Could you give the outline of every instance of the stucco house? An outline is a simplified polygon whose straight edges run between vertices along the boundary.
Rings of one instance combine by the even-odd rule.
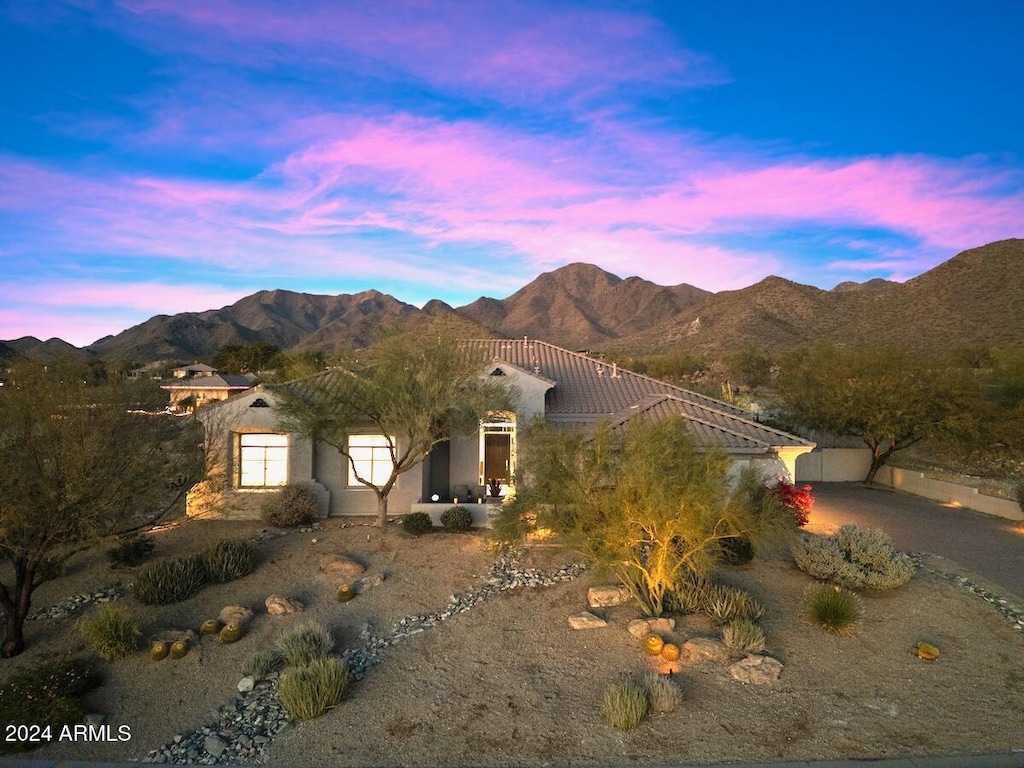
[[[221,373],[216,369],[207,365],[198,363],[174,369],[172,373],[173,379],[169,384],[161,384],[161,388],[169,393],[169,407],[173,410],[183,410],[190,411],[211,403],[222,401],[252,388],[252,380],[247,376]]]
[[[641,415],[653,418],[682,415],[701,444],[719,446],[732,456],[736,467],[758,465],[767,476],[793,475],[797,457],[814,449],[814,443],[759,423],[743,409],[545,342],[526,339],[464,341],[468,351],[486,362],[481,375],[503,377],[518,393],[516,413],[498,413],[480,423],[477,434],[451,440],[436,447],[425,462],[401,476],[389,497],[389,512],[396,515],[423,509],[436,516],[456,499],[472,508],[475,522],[485,522],[489,479],[506,495],[515,477],[517,449],[523,427],[539,417],[560,428],[592,429],[604,421],[619,430]],[[207,452],[215,471],[189,494],[188,514],[234,518],[257,518],[266,493],[287,484],[301,484],[315,493],[325,515],[375,515],[376,496],[353,479],[348,463],[332,446],[311,444],[304,436],[288,433],[279,426],[274,392],[257,387],[202,409],[197,416],[206,428]],[[374,474],[375,464],[390,463],[384,436],[353,430],[349,445],[365,478]]]

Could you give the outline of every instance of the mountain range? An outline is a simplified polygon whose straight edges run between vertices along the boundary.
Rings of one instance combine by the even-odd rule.
[[[750,346],[772,351],[824,341],[853,345],[885,345],[936,348],[953,346],[1018,346],[1024,341],[1024,239],[1010,239],[967,250],[904,284],[875,278],[863,283],[845,282],[828,291],[773,276],[740,290],[712,293],[690,285],[661,286],[637,277],[621,278],[595,266],[578,262],[543,274],[504,300],[484,297],[457,309],[435,299],[420,309],[374,289],[355,294],[317,295],[280,290],[260,291],[229,306],[204,312],[161,315],[81,349],[55,338],[44,342],[30,336],[0,343],[0,357],[19,355],[45,359],[60,355],[148,362],[158,360],[192,360],[212,357],[223,345],[267,342],[288,350],[324,350],[370,344],[381,326],[404,329],[440,316],[459,324],[460,332],[467,336],[535,337],[572,349],[628,351],[637,354],[679,349],[705,356]]]

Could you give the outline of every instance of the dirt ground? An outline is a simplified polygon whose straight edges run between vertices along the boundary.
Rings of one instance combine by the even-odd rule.
[[[782,557],[721,571],[720,580],[745,588],[766,607],[767,653],[786,665],[777,683],[758,687],[735,682],[721,664],[687,664],[672,678],[681,686],[685,703],[675,712],[648,717],[635,732],[622,732],[603,723],[599,710],[605,687],[651,668],[625,624],[640,615],[635,603],[599,611],[610,621],[605,629],[573,631],[566,616],[584,609],[593,574],[554,586],[511,590],[389,649],[381,662],[351,687],[341,705],[318,720],[298,724],[279,735],[268,753],[269,764],[283,766],[594,765],[857,758],[997,752],[1024,747],[1024,635],[981,598],[943,579],[920,571],[908,585],[890,593],[864,596],[864,616],[855,634],[836,637],[801,621],[802,596],[811,579]],[[250,632],[236,645],[221,645],[209,637],[183,660],[152,662],[144,651],[125,661],[102,665],[106,682],[89,700],[112,726],[129,725],[132,739],[124,743],[50,744],[27,755],[39,759],[131,760],[211,721],[211,713],[233,697],[246,658],[270,646],[282,629],[309,618],[325,622],[342,649],[356,644],[364,622],[383,634],[403,617],[434,611],[483,580],[493,560],[481,534],[434,534],[414,539],[393,525],[383,530],[331,519],[322,531],[289,534],[263,543],[258,571],[236,582],[207,588],[190,600],[173,606],[149,607],[122,599],[144,627],[144,638],[171,628],[195,628],[226,604],[244,604],[258,610]],[[131,572],[113,572],[102,558],[106,545],[72,559],[67,576],[38,589],[33,607],[39,608],[93,588],[131,579]],[[151,534],[158,544],[154,557],[184,555],[220,538],[249,536],[260,531],[254,524],[191,521]],[[27,652],[0,664],[0,681],[18,667],[74,650],[86,653],[69,620],[41,620],[27,623]],[[385,581],[344,605],[332,599],[336,582],[318,573],[318,558],[329,551],[352,555]],[[261,606],[275,592],[304,602],[307,610],[298,617],[268,616]],[[529,550],[524,565],[548,569],[573,558],[558,548],[540,545]],[[689,616],[679,621],[674,641],[717,634],[705,620]],[[921,639],[939,646],[941,658],[925,663],[909,651]],[[943,559],[935,566],[947,571],[955,564]]]

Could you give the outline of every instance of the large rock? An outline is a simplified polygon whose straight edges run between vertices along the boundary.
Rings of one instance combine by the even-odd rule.
[[[225,625],[233,623],[237,623],[244,627],[248,625],[254,617],[254,613],[250,608],[238,605],[231,605],[223,607],[218,616],[218,620]]]
[[[278,595],[272,595],[266,598],[265,603],[267,613],[271,615],[288,615],[303,612],[304,606],[301,602]]]
[[[607,622],[594,614],[586,611],[572,615],[568,617],[568,623],[571,628],[575,630],[594,629],[607,626]]]
[[[321,572],[352,579],[358,578],[365,572],[366,568],[360,563],[354,559],[345,555],[339,554],[328,554],[321,557],[319,561],[319,569]]]
[[[729,671],[733,678],[741,682],[757,685],[769,684],[778,680],[783,668],[783,664],[774,658],[760,655],[748,655],[746,658],[731,665]]]
[[[723,642],[708,638],[692,638],[684,643],[681,649],[682,655],[692,661],[710,661],[719,663],[727,661],[730,657],[730,652]]]
[[[592,608],[597,608],[612,607],[621,605],[633,598],[628,589],[619,586],[601,586],[588,588],[588,605]]]

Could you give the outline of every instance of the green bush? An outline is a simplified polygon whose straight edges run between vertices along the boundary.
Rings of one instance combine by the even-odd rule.
[[[340,702],[349,684],[349,674],[345,664],[335,658],[322,658],[313,660],[308,664],[287,670],[281,677],[278,688],[279,695],[285,711],[293,718],[304,720],[312,719],[320,716]]]
[[[682,704],[682,693],[678,685],[668,676],[651,671],[645,674],[643,678],[643,685],[646,690],[650,711],[664,713],[676,710]]]
[[[113,661],[125,658],[136,650],[141,632],[137,623],[132,618],[127,609],[110,603],[105,603],[91,610],[79,618],[76,624],[76,628],[83,638],[101,658],[107,661]]]
[[[472,526],[472,513],[466,508],[460,505],[456,505],[449,508],[442,513],[440,520],[443,527],[446,531],[453,532],[465,532],[470,530]]]
[[[707,601],[707,592],[710,586],[706,581],[683,578],[666,593],[664,600],[664,607],[667,612],[679,615],[685,615],[703,612]]]
[[[889,538],[882,529],[864,529],[854,525],[844,525],[832,536],[816,536],[798,539],[793,545],[792,553],[799,568],[817,579],[841,585],[850,589],[891,589],[905,584],[913,575],[914,566],[909,557],[896,551],[893,547]]]
[[[186,558],[169,559],[156,562],[138,573],[135,579],[133,591],[137,600],[147,605],[163,605],[179,602],[196,594],[206,582],[206,573],[201,558],[195,556]]]
[[[805,600],[805,617],[811,622],[830,632],[837,634],[847,634],[852,633],[861,614],[860,602],[857,595],[837,585],[819,583],[809,587]]]
[[[261,679],[266,677],[273,672],[278,671],[284,666],[284,658],[279,650],[274,648],[256,652],[248,659],[242,670],[243,676]]]
[[[8,683],[0,687],[0,724],[29,724],[52,728],[52,740],[56,740],[61,726],[83,722],[86,710],[82,697],[100,685],[102,678],[83,660],[67,658],[56,662],[47,661],[21,671],[12,676]],[[39,742],[0,740],[0,755],[33,749]]]
[[[321,624],[308,622],[296,626],[284,632],[278,639],[275,648],[288,665],[297,667],[308,665],[315,660],[325,658],[334,647],[335,641],[330,632]]]
[[[747,619],[737,619],[725,625],[722,630],[722,638],[725,645],[731,650],[741,654],[759,654],[766,648],[766,640],[763,632],[754,621]]]
[[[732,586],[712,584],[705,589],[702,610],[718,624],[723,625],[735,620],[742,619],[756,620],[763,616],[764,610],[761,605],[741,589]]]
[[[115,546],[106,551],[106,556],[112,568],[127,568],[136,566],[147,560],[155,547],[154,541],[150,538],[135,533],[124,538]]]
[[[602,715],[608,724],[623,730],[631,730],[636,728],[648,712],[650,706],[647,689],[641,684],[633,681],[609,685],[605,692],[602,705]]]
[[[232,581],[250,573],[255,569],[257,561],[257,548],[253,542],[246,540],[223,540],[214,545],[203,550],[200,554],[205,572],[208,580],[216,583],[223,583]]]
[[[272,494],[265,501],[261,510],[261,516],[264,522],[275,527],[288,527],[312,524],[321,518],[320,509],[315,498],[309,490],[301,486],[289,485]]]
[[[429,532],[433,529],[433,524],[430,515],[425,512],[413,512],[402,517],[401,526],[405,532],[414,535],[420,535]]]

